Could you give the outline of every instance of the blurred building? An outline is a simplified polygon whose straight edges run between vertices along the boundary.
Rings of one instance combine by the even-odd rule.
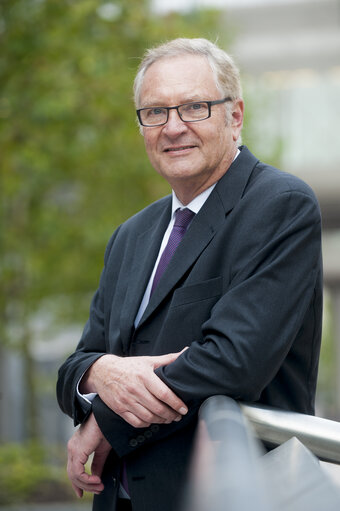
[[[53,445],[58,444],[63,445],[66,453],[66,442],[74,432],[73,421],[63,414],[57,405],[55,389],[58,369],[68,354],[74,350],[82,332],[82,325],[76,325],[58,333],[54,332],[46,318],[32,318],[31,327],[35,334],[35,340],[33,354],[35,388],[37,388],[38,436],[44,443]],[[29,400],[28,391],[25,387],[25,364],[21,353],[13,349],[8,350],[0,346],[0,442],[23,442],[28,438],[29,430],[28,416],[29,412]]]
[[[248,132],[250,140],[244,140],[262,159],[276,161],[282,169],[299,176],[312,186],[320,202],[323,221],[323,247],[325,287],[331,297],[336,344],[335,353],[337,359],[336,384],[337,414],[340,414],[340,171],[340,138],[339,131],[340,107],[340,0],[299,0],[288,3],[282,0],[275,2],[244,7],[231,7],[226,10],[223,22],[235,37],[230,49],[244,76],[245,96],[252,114]]]
[[[340,112],[340,0],[306,0],[289,3],[278,0],[270,5],[229,9],[225,15],[226,23],[235,30],[236,38],[230,50],[243,71],[251,98],[251,107],[255,109],[258,117],[255,121],[259,136],[258,142],[265,148],[273,138],[281,140],[284,150],[281,156],[281,162],[286,169],[304,178],[317,192],[323,211],[323,221],[326,229],[340,228],[340,174],[338,170],[340,162],[340,154],[338,125]],[[266,109],[261,108],[264,95],[269,103]],[[259,110],[256,106],[256,93],[259,97]]]

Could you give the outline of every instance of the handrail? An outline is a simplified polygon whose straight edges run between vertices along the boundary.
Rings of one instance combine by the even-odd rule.
[[[340,464],[340,423],[323,418],[282,410],[272,408],[267,406],[248,404],[246,405],[241,405],[241,409],[253,427],[258,438],[262,441],[275,446],[279,445],[294,437],[298,438],[315,456],[322,460],[336,464]]]
[[[209,510],[218,511],[249,511],[250,502],[252,511],[269,511],[264,490],[260,480],[261,475],[257,469],[257,460],[260,454],[258,442],[249,434],[248,426],[240,408],[234,400],[224,396],[213,396],[205,401],[199,410],[199,421],[196,438],[196,444],[193,451],[192,468],[183,509],[187,511],[205,511]],[[238,491],[241,482],[243,491]]]
[[[187,489],[183,502],[182,511],[259,511],[286,511],[294,501],[294,511],[327,509],[327,511],[339,510],[340,496],[338,489],[322,469],[310,451],[319,458],[330,462],[340,464],[340,423],[317,417],[251,404],[240,404],[228,397],[220,395],[208,398],[201,406]],[[261,456],[263,445],[259,439],[274,446],[283,445],[266,456]]]

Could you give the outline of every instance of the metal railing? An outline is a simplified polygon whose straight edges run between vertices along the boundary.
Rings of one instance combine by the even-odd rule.
[[[215,396],[206,400],[201,406],[188,486],[182,511],[302,511],[309,510],[338,511],[340,507],[340,491],[324,471],[313,454],[321,459],[340,464],[340,424],[330,420],[253,405],[240,405],[230,398],[223,396]],[[266,454],[263,444],[259,440],[279,447]]]
[[[293,437],[297,438],[316,456],[322,460],[337,464],[340,464],[340,423],[328,419],[286,411],[255,405],[241,405],[241,409],[246,417],[254,428],[256,435],[260,440],[276,446],[280,445]]]

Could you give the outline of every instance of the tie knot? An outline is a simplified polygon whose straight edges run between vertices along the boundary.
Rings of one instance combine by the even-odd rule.
[[[175,213],[175,221],[174,225],[177,227],[184,228],[182,229],[187,229],[188,226],[195,214],[194,212],[187,208],[183,209],[177,209]]]

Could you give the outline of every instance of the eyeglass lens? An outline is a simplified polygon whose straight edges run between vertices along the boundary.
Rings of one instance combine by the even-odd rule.
[[[209,106],[207,102],[199,102],[197,103],[190,103],[181,105],[177,107],[172,107],[176,108],[182,120],[187,122],[193,121],[202,120],[209,117]],[[142,123],[146,125],[154,125],[166,123],[168,119],[168,110],[172,108],[158,107],[154,107],[150,108],[147,108],[140,110],[140,114]]]

